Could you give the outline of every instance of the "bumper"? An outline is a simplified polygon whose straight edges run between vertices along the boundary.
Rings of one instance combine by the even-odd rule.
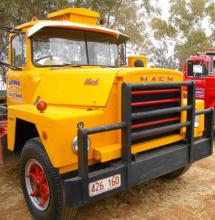
[[[66,198],[66,205],[72,207],[79,207],[84,205],[112,195],[134,186],[148,181],[165,174],[183,167],[189,164],[189,160],[190,150],[189,145],[183,142],[179,142],[181,143],[174,144],[146,152],[140,155],[134,156],[130,165],[127,167],[122,164],[121,161],[117,161],[111,162],[107,164],[107,168],[96,171],[89,173],[88,179],[88,183],[118,174],[122,175],[121,176],[121,187],[100,194],[92,197],[90,197],[88,191],[86,193],[82,187],[82,183],[81,178],[77,177],[65,180],[64,182],[64,186]],[[203,138],[198,140],[193,143],[193,162],[197,161],[208,156],[212,154],[212,146],[210,138]]]
[[[196,161],[206,157],[212,154],[213,142],[213,109],[206,109],[201,111],[195,112],[195,86],[193,82],[188,82],[167,83],[123,84],[121,93],[122,113],[122,122],[118,124],[98,127],[85,129],[86,128],[78,128],[78,176],[76,177],[64,180],[65,197],[66,205],[72,207],[78,207],[98,200],[122,191],[136,185],[153,179],[183,167]],[[93,172],[89,172],[88,161],[88,135],[114,130],[121,129],[121,160],[107,162],[106,167]],[[132,111],[132,93],[137,91],[143,93],[147,92],[151,89],[153,92],[160,91],[158,92],[167,91],[173,89],[178,91],[182,86],[188,86],[188,99],[187,106],[175,106],[171,108],[167,108],[144,111],[138,111],[138,113]],[[152,135],[159,135],[168,132],[175,132],[186,126],[186,140],[150,150],[137,155],[131,155],[132,141],[140,139],[144,140]],[[174,113],[180,113],[187,110],[187,121],[183,123],[179,122],[173,124],[146,128],[135,132],[132,129],[132,120],[146,118],[151,118],[155,116],[161,116]],[[117,188],[90,197],[89,188],[89,184],[95,181],[110,177],[118,174],[121,176],[121,185]],[[195,115],[205,114],[205,129],[204,136],[198,140],[194,140],[194,123]]]

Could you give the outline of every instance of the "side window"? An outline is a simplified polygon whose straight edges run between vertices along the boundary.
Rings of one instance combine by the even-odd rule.
[[[208,69],[203,63],[199,62],[195,62],[193,63],[192,61],[188,61],[188,62],[187,66],[188,64],[187,75],[190,76],[199,76],[197,77],[203,76],[207,76],[208,74]]]
[[[12,65],[19,67],[22,67],[26,65],[26,41],[25,34],[19,34],[14,37],[12,41]]]

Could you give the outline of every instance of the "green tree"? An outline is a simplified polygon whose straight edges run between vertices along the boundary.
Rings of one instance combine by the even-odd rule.
[[[174,40],[175,48],[174,53],[181,66],[189,56],[199,51],[205,51],[209,47],[213,45],[212,43],[214,23],[214,18],[215,10],[214,2],[210,0],[171,0],[170,3],[170,14],[168,20],[164,20],[160,17],[153,19],[151,23],[154,33],[155,38],[162,40]]]
[[[49,12],[52,12],[59,9],[65,8],[69,6],[69,4],[67,0],[9,0],[11,1],[4,0],[0,0],[0,20],[1,18],[0,24],[3,25],[8,25],[15,26],[22,23],[29,21],[33,16],[37,16],[40,19],[44,19]]]
[[[212,33],[211,34],[211,41],[214,42],[215,40],[215,2],[210,4],[209,4],[206,9],[207,11],[207,13],[209,17],[209,25]],[[214,44],[213,46],[215,46]]]

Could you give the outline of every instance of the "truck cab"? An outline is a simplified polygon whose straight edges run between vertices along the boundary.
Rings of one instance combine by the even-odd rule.
[[[184,65],[183,69],[185,80],[188,80],[195,81],[196,85],[196,98],[205,101],[205,106],[206,108],[210,107],[214,108],[215,106],[215,95],[214,91],[215,75],[215,49],[212,48],[207,50],[207,51],[203,53],[199,53],[196,55],[189,58]]]
[[[160,176],[178,177],[189,168],[191,164],[212,154],[213,140],[212,126],[213,122],[213,109],[204,109],[204,101],[195,99],[195,82],[183,81],[183,74],[175,70],[152,68],[147,68],[147,59],[143,56],[133,56],[128,58],[127,66],[124,47],[129,37],[121,33],[103,26],[104,21],[97,12],[86,9],[69,8],[49,14],[47,20],[39,20],[35,18],[31,21],[16,27],[10,36],[8,66],[12,67],[6,74],[7,88],[7,114],[4,123],[4,129],[0,134],[2,139],[6,137],[7,141],[0,144],[3,153],[18,154],[20,159],[20,175],[22,188],[25,199],[31,213],[37,219],[62,219],[66,216],[73,215],[75,208],[85,205]],[[187,99],[184,98],[184,87],[187,87]]]

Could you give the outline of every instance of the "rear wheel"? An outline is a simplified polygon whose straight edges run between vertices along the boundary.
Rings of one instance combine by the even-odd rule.
[[[57,170],[52,166],[46,153],[43,148],[42,144],[38,138],[35,138],[28,141],[25,145],[22,152],[21,157],[20,169],[21,181],[22,188],[25,199],[29,209],[32,214],[36,219],[43,220],[51,219],[53,220],[72,219],[76,213],[76,209],[68,208],[64,207],[63,192],[62,182]]]
[[[191,166],[192,165],[188,165],[186,166],[181,168],[166,174],[161,177],[163,177],[169,179],[174,179],[182,175],[186,172],[188,171]]]

